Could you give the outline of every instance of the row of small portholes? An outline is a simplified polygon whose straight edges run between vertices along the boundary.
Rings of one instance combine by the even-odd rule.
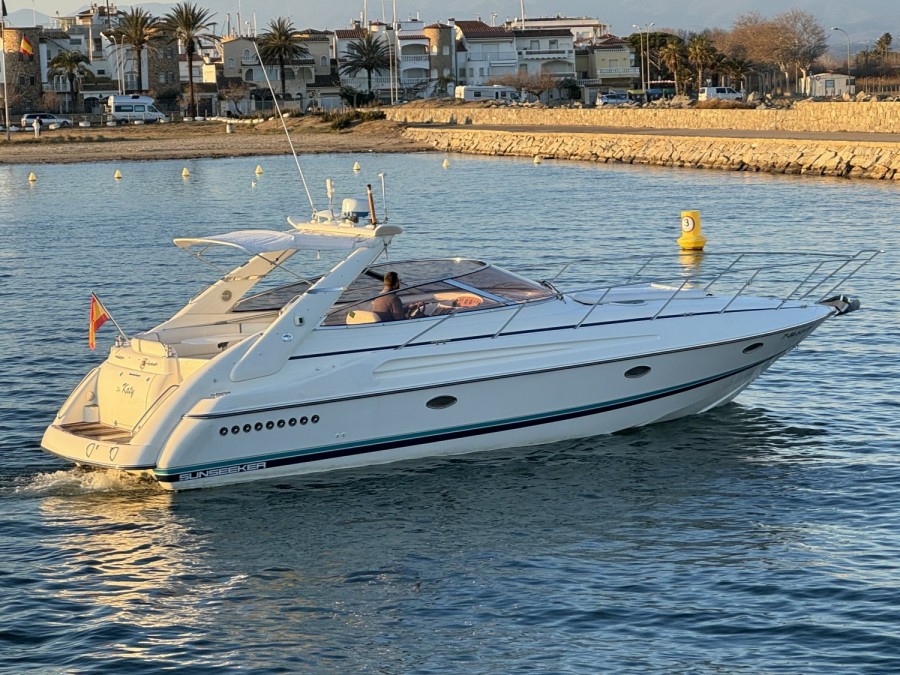
[[[248,423],[242,426],[235,425],[230,428],[226,427],[221,427],[219,431],[220,435],[237,434],[241,432],[248,433],[252,431],[260,431],[264,429],[270,430],[276,428],[284,428],[286,425],[292,427],[298,424],[303,425],[310,423],[317,424],[320,419],[318,415],[314,415],[310,418],[304,417],[298,418],[291,418],[287,420],[281,419],[274,421],[270,420],[265,423],[257,422],[252,425]]]

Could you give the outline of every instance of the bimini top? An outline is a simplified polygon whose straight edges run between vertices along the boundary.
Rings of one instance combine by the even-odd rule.
[[[346,228],[343,232],[330,230],[326,233],[311,231],[282,232],[264,229],[235,231],[207,237],[185,238],[176,238],[173,243],[180,248],[187,249],[195,247],[207,248],[214,245],[232,247],[253,255],[289,250],[351,250],[375,245],[383,240],[388,241],[393,236],[402,232],[402,228],[396,226],[383,225],[371,230],[360,228]]]

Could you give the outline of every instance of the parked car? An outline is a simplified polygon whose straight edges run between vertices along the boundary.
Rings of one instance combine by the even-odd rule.
[[[698,100],[703,101],[712,99],[735,100],[742,100],[743,94],[730,87],[704,87],[699,90]]]
[[[46,128],[53,124],[63,128],[73,126],[73,120],[69,118],[65,118],[51,113],[29,113],[24,115],[21,120],[21,126],[28,129],[32,128],[35,119],[40,119],[42,127]]]
[[[627,104],[631,102],[627,94],[621,93],[607,93],[607,94],[599,94],[596,100],[596,105],[600,106],[607,105],[620,105]]]

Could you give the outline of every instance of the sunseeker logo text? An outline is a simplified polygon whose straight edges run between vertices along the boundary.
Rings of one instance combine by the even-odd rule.
[[[217,477],[259,470],[266,468],[266,462],[250,462],[252,463],[241,464],[213,469],[201,470],[185,473],[179,475],[179,481],[188,481],[200,479]]]
[[[803,335],[808,332],[812,330],[812,326],[788,332],[783,335],[783,339],[789,339]]]

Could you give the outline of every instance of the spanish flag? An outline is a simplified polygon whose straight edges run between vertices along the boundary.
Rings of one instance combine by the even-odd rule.
[[[95,336],[96,332],[107,320],[111,318],[106,309],[96,295],[92,293],[91,297],[89,325],[89,346],[91,350],[95,350]]]
[[[34,49],[31,43],[24,34],[21,39],[20,46],[20,50],[19,50],[22,55],[33,56],[34,54]]]

